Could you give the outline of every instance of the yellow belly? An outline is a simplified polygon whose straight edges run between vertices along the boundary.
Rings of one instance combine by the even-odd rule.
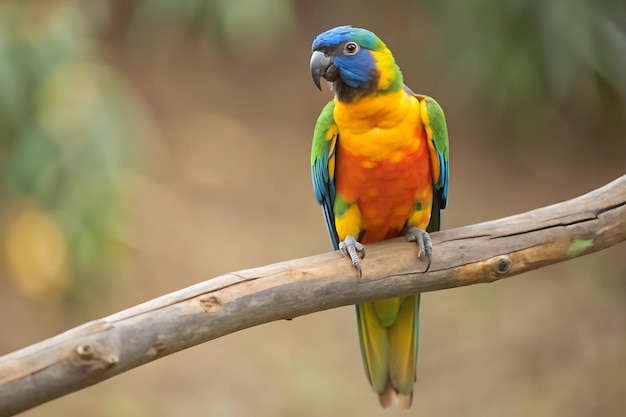
[[[338,128],[341,146],[352,154],[362,156],[371,161],[389,160],[398,161],[405,155],[415,152],[422,142],[415,137],[415,132],[423,130],[420,115],[420,106],[417,99],[401,90],[393,93],[380,94],[370,97],[363,98],[353,103],[335,102],[334,118]]]

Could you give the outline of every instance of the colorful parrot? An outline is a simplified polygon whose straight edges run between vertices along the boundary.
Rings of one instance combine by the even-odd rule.
[[[361,277],[361,259],[366,253],[363,245],[403,235],[418,244],[418,258],[427,262],[426,271],[430,265],[432,246],[428,232],[440,229],[440,210],[446,207],[449,178],[448,155],[448,135],[443,111],[437,102],[430,97],[413,93],[403,82],[403,76],[387,46],[373,33],[365,29],[341,26],[319,34],[313,41],[310,68],[316,86],[321,90],[320,78],[327,80],[334,94],[334,99],[323,108],[315,126],[311,158],[313,187],[317,201],[321,204],[333,247],[349,257]],[[418,345],[420,294],[411,296],[357,304],[356,309],[362,356],[368,379],[384,409],[394,403],[407,410],[411,405],[415,380]]]

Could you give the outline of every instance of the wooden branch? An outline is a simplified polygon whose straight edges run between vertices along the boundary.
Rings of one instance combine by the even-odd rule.
[[[572,200],[507,218],[432,234],[434,253],[430,271],[421,274],[422,264],[416,261],[416,245],[398,239],[367,246],[367,256],[363,261],[363,277],[359,280],[351,264],[337,252],[329,253],[223,275],[163,296],[104,318],[90,322],[49,339],[4,356],[0,358],[0,416],[9,416],[69,393],[86,387],[138,366],[186,348],[247,328],[279,319],[287,319],[340,306],[378,299],[494,281],[600,250],[626,240],[626,174],[606,186]]]

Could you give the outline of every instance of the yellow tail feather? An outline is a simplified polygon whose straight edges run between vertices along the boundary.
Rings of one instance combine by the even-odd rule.
[[[408,410],[412,401],[416,370],[419,324],[419,295],[396,299],[400,304],[395,319],[390,321],[388,311],[382,319],[388,326],[383,325],[379,316],[380,305],[376,307],[376,302],[360,304],[357,308],[360,340],[364,364],[367,375],[373,390],[379,394],[379,400],[384,409],[394,404]],[[389,300],[385,300],[386,305],[394,305]]]
[[[372,388],[378,393],[382,392],[387,384],[389,349],[387,331],[385,327],[381,325],[376,314],[374,303],[364,303],[357,306],[357,312],[362,355],[365,369]]]

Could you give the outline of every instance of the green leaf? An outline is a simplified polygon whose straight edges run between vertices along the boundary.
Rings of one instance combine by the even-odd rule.
[[[594,239],[577,239],[571,243],[567,251],[568,256],[572,257],[576,257],[581,255],[584,251],[591,247],[594,243]]]

